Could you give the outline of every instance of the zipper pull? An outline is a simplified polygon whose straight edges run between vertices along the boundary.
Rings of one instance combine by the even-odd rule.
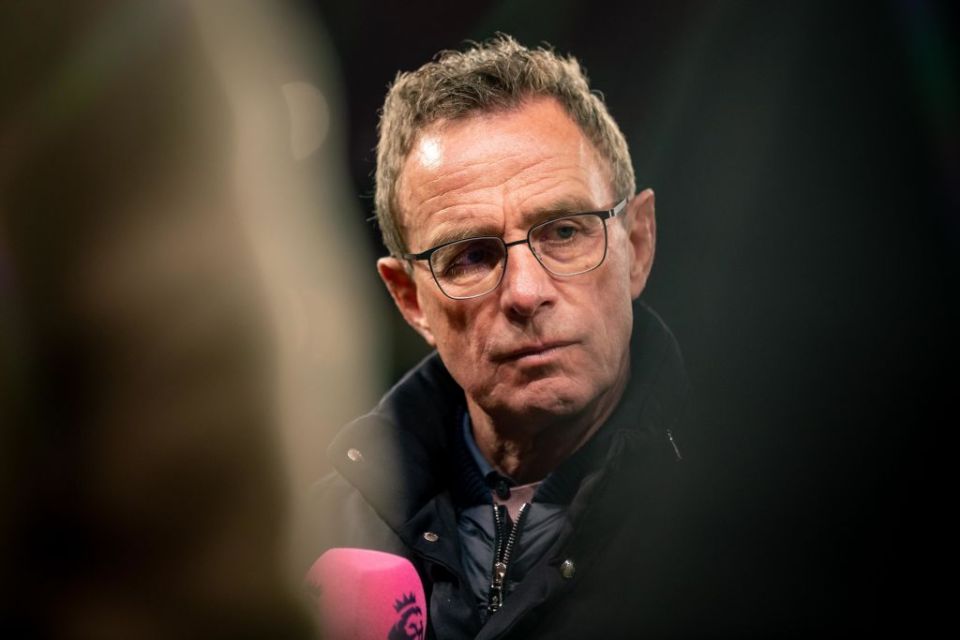
[[[673,448],[676,457],[678,461],[683,460],[682,456],[673,435],[672,429],[666,429],[666,434],[669,441]]]
[[[503,589],[507,567],[505,562],[499,561],[494,564],[493,571],[493,581],[490,588],[490,598],[488,608],[489,613],[494,613],[500,608],[503,602]]]

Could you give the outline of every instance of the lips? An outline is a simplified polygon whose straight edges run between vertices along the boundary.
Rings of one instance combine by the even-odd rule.
[[[491,359],[496,362],[516,361],[528,357],[545,355],[553,351],[574,344],[570,341],[554,341],[548,342],[525,345],[505,351],[495,352]]]

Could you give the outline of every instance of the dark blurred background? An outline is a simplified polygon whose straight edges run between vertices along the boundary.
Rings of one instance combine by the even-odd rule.
[[[413,70],[441,50],[506,31],[530,47],[545,41],[580,60],[628,138],[640,185],[657,190],[659,240],[654,268],[644,299],[671,325],[685,353],[696,397],[696,414],[681,437],[708,522],[718,524],[715,562],[734,565],[744,581],[717,587],[756,591],[744,596],[765,630],[804,635],[850,629],[925,629],[948,598],[934,583],[951,574],[954,558],[947,522],[947,456],[956,426],[958,283],[960,260],[960,122],[955,5],[920,1],[846,2],[640,2],[545,0],[455,3],[428,0],[316,2],[338,54],[348,110],[349,161],[359,207],[371,216],[377,116],[386,87],[398,70]],[[422,341],[394,314],[394,380],[426,351]],[[375,252],[385,253],[371,223],[369,237]]]

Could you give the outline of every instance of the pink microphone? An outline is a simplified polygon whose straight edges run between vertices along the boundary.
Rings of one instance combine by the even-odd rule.
[[[347,548],[335,548],[327,551],[316,560],[307,574],[305,581],[307,590],[315,596],[323,638],[330,640],[424,640],[427,616],[423,586],[415,569],[407,559],[391,554],[371,550]]]

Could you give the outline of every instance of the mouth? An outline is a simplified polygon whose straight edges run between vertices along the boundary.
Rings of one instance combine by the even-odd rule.
[[[528,360],[543,359],[574,343],[569,341],[556,341],[552,342],[542,343],[521,346],[521,347],[504,352],[496,353],[491,359],[496,362],[514,362],[524,360]]]

